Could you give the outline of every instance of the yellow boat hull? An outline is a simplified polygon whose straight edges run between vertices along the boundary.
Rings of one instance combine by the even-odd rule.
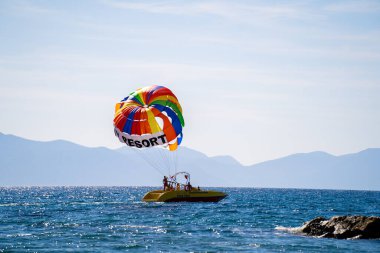
[[[228,195],[222,192],[197,190],[196,189],[191,191],[179,190],[168,191],[158,190],[153,191],[149,192],[144,196],[142,200],[146,202],[217,202],[221,200]]]

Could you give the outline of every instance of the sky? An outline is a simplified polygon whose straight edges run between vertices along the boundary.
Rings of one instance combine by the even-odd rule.
[[[296,153],[321,150],[337,155],[357,152],[370,147],[380,147],[380,1],[158,1],[120,1],[116,0],[72,1],[35,1],[1,0],[0,6],[0,132],[42,141],[64,139],[86,146],[117,148],[123,146],[113,134],[114,104],[138,88],[155,84],[167,86],[176,94],[182,106],[186,124],[182,145],[202,152],[210,156],[231,155],[243,164],[248,165]]]

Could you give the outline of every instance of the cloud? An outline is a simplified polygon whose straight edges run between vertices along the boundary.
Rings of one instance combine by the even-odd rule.
[[[153,3],[148,3],[140,1],[132,2],[106,0],[102,2],[109,6],[116,8],[141,11],[153,13],[157,13],[175,15],[211,15],[239,21],[253,21],[259,19],[279,19],[283,18],[292,19],[305,19],[316,18],[318,15],[310,9],[306,9],[305,6],[298,4],[294,4],[290,2],[286,4],[265,4],[257,2],[253,4],[247,4],[230,1],[169,1],[156,1]]]
[[[334,12],[353,13],[368,13],[379,12],[380,10],[380,2],[378,1],[342,1],[344,2],[332,3],[326,6],[325,7],[326,10]]]
[[[40,4],[33,3],[32,1],[11,1],[9,5],[7,7],[9,12],[11,12],[18,15],[22,14],[27,15],[52,15],[63,14],[60,10],[49,7],[44,6]]]
[[[158,59],[153,59],[149,61],[125,58],[113,56],[99,57],[83,53],[79,54],[71,54],[46,51],[32,53],[22,56],[5,58],[0,61],[0,76],[2,76],[2,86],[13,86],[13,83],[17,83],[21,86],[35,86],[48,88],[92,90],[93,85],[101,87],[103,83],[109,85],[109,92],[122,83],[186,83],[198,88],[202,87],[206,84],[210,88],[228,86],[232,84],[248,85],[253,84],[266,89],[281,86],[280,91],[289,90],[299,87],[320,87],[341,86],[344,82],[344,87],[353,86],[373,86],[372,82],[366,83],[363,78],[370,74],[371,70],[357,69],[356,65],[350,68],[335,67],[328,64],[324,67],[312,68],[306,66],[274,64],[262,65],[258,63],[240,64],[225,62],[216,63],[204,62],[186,63],[179,60],[166,62]],[[305,49],[299,53],[324,57],[331,60],[333,56],[345,60],[350,59],[350,52],[342,50],[337,52],[321,50],[309,50]],[[363,56],[360,52],[353,52],[351,56],[356,60],[366,56],[366,52]],[[379,59],[380,55],[368,54],[369,59]]]

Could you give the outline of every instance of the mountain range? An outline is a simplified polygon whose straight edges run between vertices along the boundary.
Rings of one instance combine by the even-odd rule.
[[[178,170],[184,170],[191,173],[192,184],[196,186],[235,187],[293,188],[322,189],[380,190],[380,148],[370,148],[357,153],[335,156],[322,151],[295,154],[249,166],[244,166],[230,156],[221,156],[209,157],[198,151],[185,147],[180,147],[177,153],[177,157],[167,157],[159,152],[138,152],[126,147],[115,149],[109,149],[104,147],[92,148],[61,140],[43,142],[26,139],[12,135],[0,133],[0,186],[160,186],[163,174],[167,173],[167,168],[161,166],[161,171],[154,169],[151,165],[157,165],[155,159],[160,159],[160,155],[166,159],[162,159],[162,164],[177,165]]]

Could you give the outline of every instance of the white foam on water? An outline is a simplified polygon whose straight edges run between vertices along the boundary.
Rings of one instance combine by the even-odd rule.
[[[111,229],[115,227],[116,228],[131,228],[150,229],[155,230],[160,229],[163,227],[161,226],[155,226],[139,225],[126,224],[122,225],[113,225],[109,226]]]
[[[287,227],[281,226],[277,226],[276,225],[275,230],[281,231],[288,232],[296,234],[298,234],[302,233],[302,227]]]
[[[250,244],[248,245],[254,248],[258,248],[262,245],[255,243]]]
[[[7,237],[25,237],[32,236],[32,234],[28,233],[20,233],[16,234],[11,234],[5,236]]]
[[[232,233],[240,235],[242,235],[246,234],[244,231],[238,228],[233,228],[232,231]]]
[[[9,203],[5,204],[0,204],[0,207],[2,207],[5,206],[3,207],[10,206],[16,206],[21,204],[18,203]]]
[[[155,228],[153,227],[152,227],[144,225],[131,225],[125,224],[127,225],[115,225],[115,227],[119,227],[130,228]]]

